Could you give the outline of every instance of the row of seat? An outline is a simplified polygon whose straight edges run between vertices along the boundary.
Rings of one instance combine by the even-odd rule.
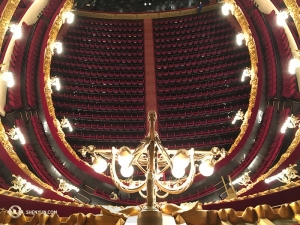
[[[238,49],[235,47],[228,47],[233,43],[229,42],[222,42],[218,44],[213,44],[207,45],[182,47],[182,46],[174,48],[168,49],[167,48],[163,49],[157,49],[155,50],[155,54],[160,58],[165,58],[170,59],[175,58],[176,62],[177,60],[190,59],[197,59],[205,57],[210,57],[221,55],[229,54],[236,51]]]
[[[267,157],[266,155],[263,161],[259,166],[257,171],[256,171],[252,177],[253,180],[257,179],[259,177],[267,172],[275,161],[278,155],[282,149],[283,143],[285,136],[285,135],[280,132],[278,132],[274,138],[269,149]],[[280,114],[279,123],[277,124],[283,124],[286,119],[290,114],[290,109],[284,109]]]
[[[230,133],[234,133],[240,130],[240,128],[238,127],[228,127],[227,129],[219,128],[221,129],[216,129],[206,130],[208,129],[203,130],[199,129],[201,127],[195,127],[194,129],[198,131],[193,131],[189,132],[189,131],[184,132],[184,128],[181,133],[181,131],[177,131],[177,133],[175,129],[172,130],[172,132],[168,131],[164,131],[160,130],[161,136],[160,134],[161,140],[171,141],[169,140],[177,140],[175,141],[182,140],[190,140],[204,138],[208,138],[212,136],[217,137],[215,136],[219,136],[223,134],[230,135]]]
[[[262,41],[262,47],[266,62],[266,68],[267,78],[268,86],[267,84],[268,89],[267,96],[271,98],[275,96],[277,91],[277,71],[276,60],[274,56],[275,55],[275,51],[270,37],[268,29],[259,10],[256,8],[252,11],[251,17],[252,21],[257,29],[259,34]]]
[[[144,87],[140,88],[125,87],[123,86],[122,88],[118,87],[105,87],[85,86],[78,86],[80,85],[74,86],[64,85],[65,92],[70,91],[74,92],[72,93],[64,93],[58,94],[57,92],[57,95],[61,95],[58,97],[63,97],[71,95],[75,92],[78,94],[82,93],[83,94],[87,94],[88,97],[89,95],[90,94],[95,93],[95,94],[99,93],[102,95],[110,95],[112,94],[121,95],[117,97],[121,100],[122,95],[125,99],[127,97],[125,96],[135,95],[140,99],[142,99],[141,96],[144,95]],[[134,98],[130,98],[128,99],[132,99]]]
[[[219,107],[224,105],[225,104],[233,103],[236,102],[249,99],[249,94],[246,93],[242,94],[237,94],[234,96],[227,97],[223,97],[205,100],[199,100],[195,99],[192,101],[184,101],[178,104],[178,100],[174,100],[172,103],[172,99],[171,99],[167,101],[161,101],[158,106],[159,110],[163,111],[165,110],[184,109],[188,110],[193,108],[212,107],[219,106]]]
[[[121,57],[117,58],[111,57],[104,58],[102,57],[92,56],[88,54],[85,54],[86,51],[84,49],[83,55],[74,55],[70,54],[64,55],[60,58],[67,60],[71,60],[72,61],[71,63],[75,61],[75,62],[78,61],[82,62],[83,61],[87,62],[106,63],[125,63],[142,64],[143,62],[143,58],[141,57],[131,57],[125,58]],[[53,61],[54,62],[55,58]]]
[[[143,50],[133,51],[134,50],[123,51],[115,49],[107,50],[103,51],[99,50],[91,49],[88,51],[91,52],[87,55],[94,55],[102,57],[104,56],[111,57],[139,57],[137,58],[145,56]],[[65,49],[65,52],[69,54],[76,54],[78,55],[83,54],[81,49],[79,48],[75,48],[75,47],[73,48],[69,48]]]
[[[197,140],[196,138],[187,143],[178,144],[174,143],[176,140],[176,138],[169,139],[161,138],[161,141],[168,144],[164,144],[164,148],[165,147],[169,149],[178,149],[182,148],[187,149],[193,148],[197,149],[210,148],[217,146],[222,148],[223,146],[227,145],[227,147],[231,145],[234,141],[234,139],[229,137],[222,140],[216,140],[215,135],[211,135],[214,140],[206,141],[195,141]],[[182,142],[182,140],[179,141]]]
[[[69,99],[70,100],[75,100],[83,102],[88,102],[95,101],[98,103],[141,103],[145,102],[144,95],[139,95],[131,93],[129,93],[126,95],[106,95],[106,93],[104,93],[100,96],[101,95],[76,94],[76,95],[72,93],[71,94],[64,92],[66,93],[53,93],[53,97],[57,99],[65,100]],[[100,106],[100,109],[104,108],[107,106]],[[96,110],[96,106],[92,106],[95,107]]]
[[[70,112],[63,110],[65,111],[56,111],[56,115],[60,117],[73,118],[77,120],[98,121],[114,123],[116,123],[120,125],[120,122],[124,123],[125,122],[129,122],[133,127],[135,123],[137,126],[141,126],[141,124],[145,124],[145,116],[143,112],[133,113],[120,115],[116,112],[110,114],[106,114],[98,113],[93,114],[93,110],[90,114],[90,112],[85,113],[81,112]]]
[[[135,87],[140,90],[136,91],[142,93],[143,91],[140,86],[143,86],[144,82],[144,79],[130,77],[122,79],[118,78],[119,79],[106,79],[102,77],[99,73],[99,78],[97,79],[93,78],[73,77],[60,77],[60,80],[67,85],[69,82],[73,87],[75,83],[76,84],[84,85],[85,84],[91,84],[91,85],[96,87],[96,89],[99,84],[101,86],[99,87],[106,86],[113,86],[111,87],[122,86],[119,88],[130,88]],[[133,90],[128,90],[131,91]]]
[[[104,27],[106,26],[99,27],[99,25],[97,25],[89,24],[89,25],[82,26],[84,25],[74,26],[70,27],[70,29],[68,29],[68,33],[71,32],[75,34],[89,36],[101,36],[101,33],[104,32],[108,33],[108,35],[110,35],[113,37],[121,36],[124,34],[131,34],[132,37],[136,36],[141,37],[143,36],[143,27],[114,27]],[[92,26],[92,28],[89,27]],[[80,28],[82,29],[77,29]]]
[[[24,152],[27,158],[31,165],[38,174],[40,178],[42,178],[43,181],[46,182],[54,187],[58,187],[57,183],[56,182],[49,173],[43,164],[38,157],[33,147],[29,141],[28,132],[25,124],[23,120],[19,119],[16,119],[15,122],[18,127],[21,131],[25,138],[26,142],[23,146]]]
[[[159,26],[169,24],[185,23],[195,21],[204,21],[209,20],[211,19],[213,23],[214,21],[214,19],[218,18],[219,14],[219,12],[215,11],[212,12],[204,13],[197,15],[191,15],[187,16],[170,18],[158,19],[153,20],[153,25],[155,26]]]
[[[230,27],[226,27],[228,28],[223,28],[219,30],[213,31],[207,31],[199,33],[188,34],[180,35],[174,37],[173,33],[171,32],[166,32],[164,36],[157,36],[154,38],[154,42],[157,43],[171,42],[180,41],[188,41],[192,40],[193,41],[199,39],[199,41],[210,40],[211,37],[214,37],[222,35],[229,35],[233,33],[234,31],[235,33],[234,28]]]
[[[193,81],[197,83],[200,82],[204,82],[208,80],[213,81],[211,82],[218,80],[226,78],[229,79],[230,77],[234,77],[242,73],[242,69],[240,68],[228,68],[227,70],[213,71],[209,72],[211,73],[204,73],[204,71],[202,67],[196,67],[192,68],[188,68],[179,70],[170,70],[158,71],[156,72],[158,84],[165,83],[165,84],[169,83],[166,78],[167,78],[171,77],[175,79],[175,84],[177,81],[182,82],[176,79],[181,79],[184,83],[188,81],[189,83]],[[208,60],[204,60],[204,62],[208,62]],[[195,65],[193,64],[191,63],[191,65]]]
[[[120,116],[124,113],[124,114],[129,113],[136,113],[140,111],[144,111],[145,108],[143,104],[142,105],[143,101],[138,102],[138,98],[134,97],[136,101],[134,105],[132,100],[128,103],[123,105],[117,104],[119,105],[92,104],[84,103],[75,103],[68,101],[66,102],[60,99],[58,100],[54,99],[54,106],[69,109],[73,109],[90,111],[107,112],[118,112]],[[107,99],[106,103],[111,103],[110,99],[113,99],[111,98],[105,98]],[[118,97],[114,98],[118,100]],[[81,99],[76,99],[79,100]]]
[[[237,58],[236,59],[236,61],[229,60],[218,63],[219,62],[214,62],[211,64],[204,64],[202,60],[197,61],[195,60],[196,64],[195,66],[193,62],[190,63],[180,62],[173,61],[175,62],[165,63],[157,63],[156,65],[156,69],[159,70],[172,70],[177,68],[178,72],[178,74],[180,70],[180,74],[184,75],[188,71],[193,71],[193,68],[197,67],[198,67],[198,71],[200,73],[204,72],[205,73],[222,70],[227,70],[231,68],[236,68],[241,67],[246,64],[246,65],[250,65],[250,61],[249,57],[242,57],[242,59],[238,60],[238,54],[232,56],[235,57],[231,59]],[[190,68],[186,70],[185,70],[181,68]],[[202,67],[199,67],[198,63]]]
[[[155,49],[164,49],[166,48],[171,50],[178,47],[193,47],[197,50],[204,50],[200,48],[202,47],[205,49],[215,48],[217,50],[220,48],[225,47],[228,45],[232,44],[232,36],[234,35],[228,34],[225,34],[214,37],[207,39],[198,39],[186,41],[175,41],[177,40],[172,38],[171,37],[170,42],[159,42],[155,44]]]
[[[46,22],[42,19],[39,19],[36,24],[33,32],[32,39],[29,46],[28,57],[27,61],[26,62],[26,88],[27,102],[30,107],[36,107],[37,102],[36,91],[35,89],[36,85],[36,75],[37,77],[36,69],[39,63],[38,64],[39,58],[39,54],[41,47],[44,35],[48,26]]]
[[[168,94],[161,94],[157,97],[159,102],[178,101],[201,99],[214,98],[224,96],[229,94],[231,95],[246,91],[248,89],[250,93],[250,85],[246,85],[244,86],[238,86],[227,88],[222,88],[214,90],[210,90],[202,91],[180,93],[176,92]],[[171,106],[172,107],[185,107],[182,105],[180,106],[180,103],[176,103]],[[213,103],[216,104],[224,102],[220,99]]]
[[[229,123],[234,119],[227,116],[225,117],[216,117],[209,119],[208,119],[205,117],[192,120],[188,120],[188,121],[184,118],[182,118],[182,120],[164,122],[160,122],[159,125],[160,131],[169,130],[175,130],[188,129],[192,129],[196,128],[197,130],[202,128],[202,129],[207,127],[208,126],[214,126],[222,124]],[[223,133],[224,129],[223,128],[219,128],[221,129],[217,132]],[[204,112],[206,111],[204,110],[203,110]]]
[[[291,83],[290,75],[288,71],[288,68],[289,62],[292,57],[292,55],[291,50],[289,46],[289,42],[286,34],[284,28],[280,27],[276,24],[276,19],[277,17],[275,11],[273,10],[270,14],[266,15],[266,17],[271,27],[277,44],[280,57],[280,61],[282,70],[283,86],[282,91],[282,95],[287,98],[292,98],[297,89],[296,84],[297,83]]]
[[[155,20],[153,20],[154,22],[154,27],[153,25],[154,32],[156,32],[166,30],[186,30],[190,28],[195,28],[207,26],[211,25],[215,25],[219,23],[224,23],[224,19],[221,17],[216,17],[218,18],[203,20],[204,19],[200,20],[193,21],[178,23],[169,23],[169,22],[157,25],[155,25]]]
[[[114,80],[116,79],[121,81],[118,82],[122,82],[121,80],[126,79],[127,80],[135,79],[140,80],[144,78],[144,72],[142,71],[134,72],[136,71],[129,71],[131,72],[125,71],[100,71],[90,70],[84,69],[86,70],[80,70],[72,68],[64,68],[52,67],[50,71],[54,74],[52,75],[60,74],[64,74],[64,76],[68,76],[68,75],[72,76],[76,76],[78,79],[83,79],[85,78],[81,78],[84,77],[88,79],[92,79],[96,77],[101,77],[101,81],[100,79],[96,79],[95,82],[97,84],[101,84],[105,85],[105,81],[106,79],[108,83],[110,80]],[[84,82],[84,80],[82,81],[80,80],[81,84],[82,82]],[[77,78],[73,77],[72,79],[76,79]]]
[[[136,142],[141,140],[146,136],[143,134],[90,134],[70,133],[66,133],[66,138],[69,139],[79,139],[81,140],[95,142],[95,141],[102,142]]]
[[[95,36],[91,37],[83,36],[74,36],[74,34],[68,34],[68,33],[64,35],[64,39],[66,40],[66,43],[71,44],[71,42],[69,41],[75,42],[92,43],[96,44],[97,43],[104,43],[117,45],[118,44],[127,45],[137,44],[141,44],[143,43],[143,39],[138,37],[135,38],[128,34],[129,35],[124,35],[124,34],[120,37],[116,36],[118,37],[111,38],[108,36],[107,38],[103,33],[102,36]]]
[[[74,65],[80,70],[86,69],[93,70],[120,71],[135,71],[135,72],[144,70],[144,65],[142,64],[116,64],[112,63],[110,64],[90,63],[84,62],[86,63],[77,63],[68,61],[64,61],[60,60],[61,61],[55,61],[52,65],[52,67],[58,66],[68,68],[74,68]]]
[[[246,109],[248,106],[248,104],[240,104],[240,103],[236,105],[225,104],[224,107],[209,108],[207,109],[204,108],[191,110],[177,110],[175,113],[174,110],[168,111],[159,111],[159,120],[160,122],[165,121],[170,121],[170,120],[174,122],[176,121],[180,121],[183,119],[190,119],[192,118],[197,119],[200,117],[205,117],[207,118],[211,116],[213,117],[218,116],[228,115],[231,112],[235,112],[239,110],[240,109]]]
[[[139,27],[143,26],[143,21],[141,20],[117,20],[111,19],[113,20],[96,19],[84,17],[80,17],[80,16],[76,18],[76,21],[79,22],[74,24],[78,26],[84,24],[96,25],[102,27],[102,26],[107,27],[127,27],[131,28],[132,27]]]
[[[132,123],[128,124],[105,124],[102,120],[100,124],[94,123],[90,123],[86,122],[82,123],[78,123],[78,122],[73,126],[73,124],[72,123],[72,127],[75,127],[77,129],[89,131],[93,131],[110,132],[144,132],[145,130],[145,125],[143,124],[136,124]]]

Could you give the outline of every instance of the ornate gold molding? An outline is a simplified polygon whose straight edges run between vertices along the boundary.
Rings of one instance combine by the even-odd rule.
[[[163,18],[176,17],[184,16],[194,14],[198,12],[196,8],[190,8],[186,9],[178,10],[162,12],[146,13],[107,13],[99,12],[93,11],[95,12],[89,11],[74,11],[75,15],[80,16],[94,18],[111,19],[128,20],[132,20],[153,19]],[[213,5],[204,6],[202,12],[208,11],[220,8],[221,4],[215,4]]]
[[[249,122],[253,109],[254,108],[258,90],[258,78],[257,74],[258,72],[258,68],[257,64],[258,62],[258,58],[256,46],[254,38],[252,37],[252,33],[247,20],[240,7],[236,4],[234,0],[225,0],[225,2],[230,4],[233,15],[235,17],[239,24],[245,37],[246,43],[248,47],[251,63],[251,84],[252,88],[251,89],[248,109],[245,114],[243,122],[240,128],[241,129],[240,133],[233,144],[232,145],[228,152],[229,153],[231,153],[237,146],[241,140],[244,136],[245,133],[248,128]]]
[[[255,186],[257,183],[264,180],[272,174],[275,170],[279,168],[286,159],[290,157],[290,156],[295,150],[298,145],[299,145],[300,141],[300,129],[299,127],[295,134],[295,137],[285,153],[281,155],[281,156],[278,162],[266,173],[257,178],[258,179],[254,182],[248,185],[247,188],[244,188],[239,191],[238,194],[239,195],[244,193]],[[286,187],[289,187],[287,184]],[[299,183],[300,186],[300,182],[296,182]]]
[[[198,206],[198,202],[194,203],[184,203],[179,206],[166,203],[161,203],[161,210],[174,218],[179,224],[185,223],[193,225],[207,225],[230,224],[249,223],[254,224],[258,223],[262,220],[267,221],[269,225],[275,220],[285,221],[289,224],[291,219],[293,219],[298,222],[300,221],[299,217],[300,201],[295,201],[295,202],[283,204],[279,207],[273,208],[269,205],[258,205],[254,208],[252,207],[248,207],[243,211],[237,211],[228,208],[216,210],[203,210]],[[23,225],[30,223],[35,223],[49,224],[49,225],[62,223],[71,224],[87,224],[91,225],[104,223],[109,224],[124,225],[127,218],[138,213],[139,208],[135,207],[128,207],[124,208],[120,207],[102,207],[102,214],[96,215],[90,213],[86,215],[79,213],[73,214],[68,217],[60,217],[56,214],[49,215],[41,214],[37,214],[33,216],[26,216],[23,214],[16,218],[12,219],[11,213],[5,210],[5,209],[0,212],[0,222],[4,224],[18,224]]]
[[[7,31],[9,24],[14,13],[20,1],[21,0],[9,0],[3,10],[0,19],[0,46],[2,46],[5,34]]]
[[[62,194],[62,193],[55,190],[49,185],[45,183],[42,181],[37,177],[28,169],[27,165],[22,162],[14,150],[13,147],[9,141],[7,135],[6,135],[4,127],[0,119],[0,142],[3,147],[8,155],[9,155],[14,162],[16,166],[20,168],[24,173],[40,186],[53,192],[56,192],[59,196],[63,196],[64,198],[69,199],[73,201],[75,201],[74,199],[69,196],[65,195]]]
[[[284,2],[287,7],[290,14],[294,21],[296,28],[298,32],[298,36],[300,36],[300,9],[299,5],[298,5],[296,0],[284,0]]]
[[[34,201],[38,202],[55,204],[67,206],[85,207],[90,208],[97,208],[101,209],[101,207],[99,206],[92,205],[83,203],[75,202],[76,201],[71,202],[56,200],[39,197],[32,196],[24,194],[20,194],[20,193],[2,189],[0,187],[0,195],[4,195],[7,196],[12,197]]]

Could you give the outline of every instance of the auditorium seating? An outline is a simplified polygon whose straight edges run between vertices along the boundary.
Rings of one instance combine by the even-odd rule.
[[[288,71],[288,66],[289,62],[292,57],[292,55],[287,36],[283,28],[277,25],[276,20],[276,15],[274,9],[271,13],[266,15],[266,17],[269,23],[276,41],[276,45],[278,49],[280,60],[281,69],[282,77],[282,96],[289,98],[293,97],[297,89],[296,79],[295,77],[290,75]]]
[[[249,66],[250,62],[248,51],[246,47],[236,47],[234,43],[235,29],[227,20],[223,20],[218,11],[213,11],[209,13],[173,18],[153,19],[157,92],[157,97],[159,117],[159,133],[167,148],[190,147],[201,148],[216,145],[230,146],[232,139],[229,135],[235,135],[239,132],[239,128],[235,126],[227,127],[231,122],[228,116],[228,112],[236,108],[245,107],[248,99],[251,86],[245,83],[241,85],[240,78],[243,68]],[[219,136],[219,140],[214,140],[215,135]],[[224,125],[224,129],[220,129],[220,123]]]
[[[65,116],[73,121],[72,124],[75,129],[73,132],[66,135],[67,140],[75,141],[74,146],[85,145],[86,141],[94,142],[97,138],[99,146],[106,148],[112,147],[112,142],[130,142],[132,147],[145,137],[145,92],[143,38],[143,22],[138,20],[136,21],[125,20],[123,21],[95,19],[82,17],[76,17],[77,21],[69,27],[63,38],[64,50],[62,54],[53,56],[51,67],[51,74],[60,78],[62,85],[62,90],[59,92],[53,91],[53,99],[58,118]]]
[[[28,133],[25,122],[21,119],[16,119],[15,122],[17,126],[21,131],[25,138],[26,142],[23,146],[24,152],[27,158],[31,165],[34,169],[38,175],[38,176],[42,178],[42,180],[50,185],[55,188],[58,188],[57,182],[54,180],[38,157],[32,145],[28,136]]]

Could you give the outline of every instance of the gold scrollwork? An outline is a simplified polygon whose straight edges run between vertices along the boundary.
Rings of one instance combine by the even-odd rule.
[[[290,13],[290,14],[294,21],[296,28],[298,32],[298,37],[300,34],[300,9],[299,5],[298,5],[296,0],[284,0],[284,2]]]
[[[240,8],[235,2],[234,0],[225,0],[225,2],[231,4],[232,8],[233,15],[234,15],[240,26],[245,37],[249,52],[251,64],[251,69],[253,72],[253,74],[251,78],[251,89],[249,103],[247,112],[245,114],[243,124],[241,125],[241,129],[240,133],[233,144],[232,145],[228,152],[229,155],[238,145],[244,136],[245,133],[248,128],[249,121],[252,114],[252,111],[255,105],[256,97],[258,89],[258,78],[257,74],[258,70],[257,64],[258,62],[258,58],[256,46],[254,38],[252,37],[252,33],[250,27],[249,29],[249,24],[243,12]]]
[[[8,1],[4,8],[2,12],[2,14],[0,18],[0,46],[2,46],[5,34],[7,32],[8,26],[15,11],[20,1],[21,0],[12,0]]]

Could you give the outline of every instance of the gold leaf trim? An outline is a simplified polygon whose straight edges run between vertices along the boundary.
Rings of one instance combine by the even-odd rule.
[[[250,57],[251,65],[252,76],[251,77],[251,89],[249,101],[248,109],[245,114],[243,122],[240,128],[240,133],[233,144],[232,145],[228,152],[230,154],[238,145],[244,136],[247,129],[248,129],[249,123],[248,123],[251,117],[253,109],[254,108],[258,90],[258,78],[257,74],[258,72],[258,68],[257,64],[258,62],[258,58],[256,46],[254,38],[252,37],[252,33],[250,27],[249,29],[249,24],[245,16],[240,7],[236,4],[234,0],[225,0],[225,2],[230,4],[232,8],[231,9],[232,13],[233,11],[233,16],[235,17],[239,24],[245,37],[246,43],[248,47]]]
[[[22,162],[14,150],[13,147],[9,141],[9,140],[5,132],[5,129],[0,119],[0,142],[4,149],[17,166],[18,167],[29,177],[39,185],[44,188],[54,192],[58,194],[60,196],[62,196],[73,201],[75,200],[69,196],[65,195],[61,194],[63,193],[57,191],[53,189],[53,187],[42,181],[37,177],[28,169],[27,165]]]
[[[254,187],[257,183],[264,180],[268,177],[285,162],[286,159],[290,157],[290,156],[295,150],[298,145],[299,145],[300,141],[300,129],[299,127],[295,134],[295,137],[285,153],[281,155],[281,156],[278,162],[266,173],[257,178],[258,179],[254,182],[248,185],[247,188],[245,188],[241,189],[238,193],[238,195],[242,194]]]
[[[6,34],[9,24],[14,13],[20,1],[21,0],[12,0],[8,1],[4,8],[2,12],[2,14],[0,18],[0,46],[2,46],[5,34]]]
[[[298,5],[296,0],[284,0],[284,2],[287,7],[290,14],[294,21],[296,28],[298,32],[298,37],[300,34],[300,7]]]

